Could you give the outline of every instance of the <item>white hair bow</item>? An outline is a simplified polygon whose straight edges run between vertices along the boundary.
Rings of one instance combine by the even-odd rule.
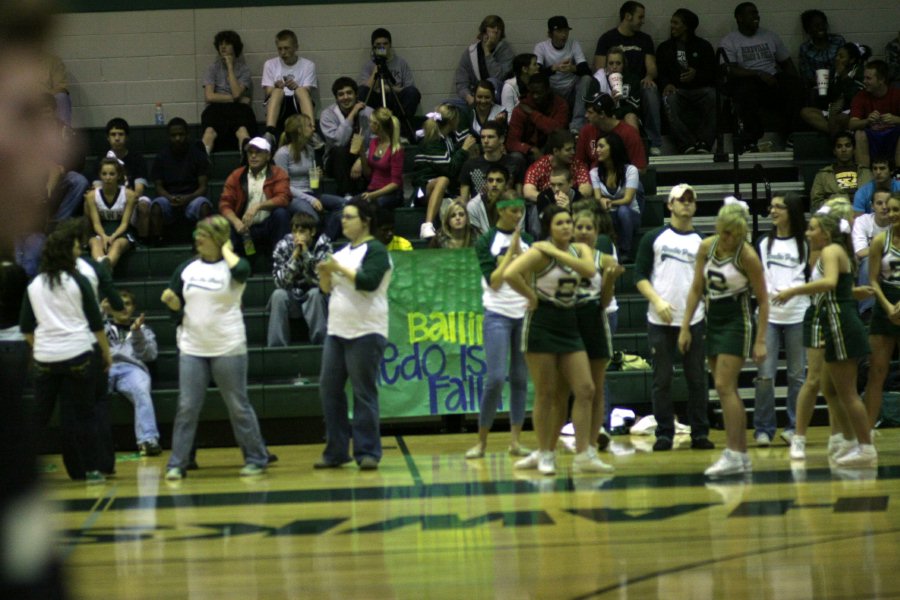
[[[744,210],[749,212],[749,206],[745,201],[740,200],[733,196],[729,196],[724,199],[724,205],[731,205],[736,204],[742,207]]]
[[[827,206],[822,206],[817,210],[815,214],[829,214],[831,210],[831,208]]]
[[[849,222],[845,219],[841,219],[839,223],[839,228],[841,233],[847,234],[851,233],[851,228]]]
[[[124,166],[124,161],[118,158],[114,152],[115,151],[109,150],[106,155],[105,158],[110,159],[115,159],[122,166]]]
[[[429,119],[433,120],[437,122],[441,122],[443,119],[441,113],[434,111],[436,112],[430,112],[426,114],[426,118]]]

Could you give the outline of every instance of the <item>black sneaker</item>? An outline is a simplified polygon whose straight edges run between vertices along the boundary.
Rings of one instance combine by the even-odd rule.
[[[658,437],[653,446],[653,452],[662,451],[667,451],[672,449],[673,443],[671,439],[666,437]]]
[[[700,437],[691,439],[691,449],[707,450],[715,449],[715,445],[706,437]]]
[[[162,453],[162,449],[157,442],[144,442],[139,445],[140,455],[143,457],[151,457],[160,455]]]

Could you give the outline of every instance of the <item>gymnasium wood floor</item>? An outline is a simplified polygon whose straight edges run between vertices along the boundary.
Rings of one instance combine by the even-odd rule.
[[[494,434],[485,460],[465,460],[461,454],[474,442],[473,434],[384,438],[385,456],[378,472],[360,472],[353,465],[337,471],[315,471],[310,467],[322,449],[319,445],[272,447],[281,459],[262,479],[239,479],[240,452],[234,448],[199,451],[200,468],[174,488],[162,480],[166,457],[118,462],[118,476],[98,488],[67,481],[57,456],[44,459],[60,467],[47,476],[47,490],[57,506],[58,526],[70,584],[76,598],[131,599],[143,598],[250,599],[307,598],[601,598],[634,599],[818,598],[841,599],[900,598],[900,430],[883,430],[878,438],[879,469],[843,471],[830,468],[825,454],[825,429],[812,430],[805,468],[790,467],[784,444],[752,450],[753,476],[710,483],[701,472],[719,453],[678,448],[668,453],[649,453],[652,438],[613,437],[612,453],[603,456],[618,468],[613,476],[572,475],[571,456],[562,456],[555,478],[513,471],[503,433]],[[722,432],[714,432],[713,440],[721,447]]]

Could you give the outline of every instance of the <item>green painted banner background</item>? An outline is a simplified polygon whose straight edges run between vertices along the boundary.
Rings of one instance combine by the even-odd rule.
[[[386,418],[455,414],[478,412],[486,373],[482,340],[481,275],[474,249],[391,252],[394,268],[389,292],[390,316],[389,339],[381,369],[379,398],[381,415]],[[508,388],[500,410],[508,410]]]

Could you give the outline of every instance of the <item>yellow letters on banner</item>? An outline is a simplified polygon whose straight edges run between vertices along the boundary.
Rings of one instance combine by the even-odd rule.
[[[407,313],[409,340],[410,345],[420,342],[442,342],[466,345],[483,345],[482,327],[483,317],[481,313],[457,311],[458,312],[434,312],[427,314],[420,312]]]

